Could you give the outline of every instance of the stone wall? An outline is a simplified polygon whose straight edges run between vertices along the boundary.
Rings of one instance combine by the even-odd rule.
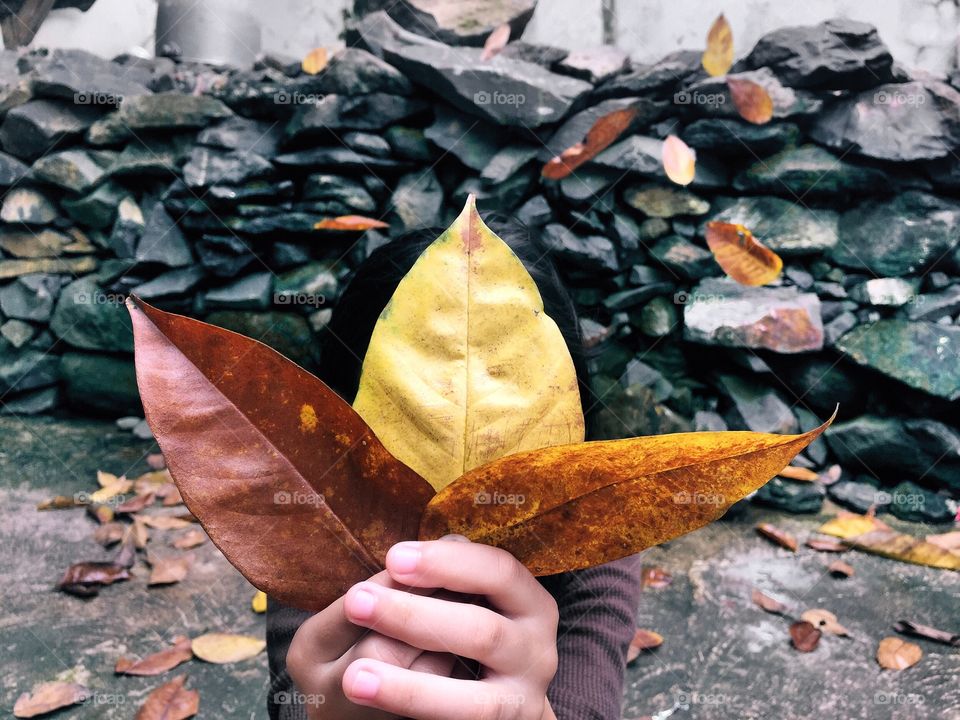
[[[635,65],[613,48],[582,54],[517,41],[488,63],[476,47],[448,45],[413,34],[381,13],[371,13],[349,30],[346,49],[319,76],[302,75],[297,64],[268,56],[246,71],[123,56],[110,62],[79,51],[0,55],[0,185],[6,189],[0,210],[0,394],[3,412],[17,414],[69,411],[117,416],[138,412],[128,319],[121,300],[128,294],[261,339],[307,367],[316,367],[318,339],[351,272],[373,249],[410,228],[447,224],[472,191],[482,212],[503,211],[537,228],[573,291],[590,355],[597,437],[722,428],[791,432],[812,427],[840,404],[839,423],[797,461],[820,470],[838,461],[844,476],[829,492],[852,508],[889,503],[899,515],[948,520],[955,505],[908,482],[956,495],[960,490],[960,447],[955,400],[960,396],[960,253],[956,247],[960,230],[960,96],[950,84],[902,70],[871,27],[846,21],[778,31],[763,37],[732,71],[763,84],[774,99],[774,121],[756,126],[739,119],[722,80],[704,76],[698,52],[679,51],[652,65]],[[704,244],[703,227],[711,218],[743,223],[785,260],[785,271],[774,287],[747,288],[726,280]],[[629,105],[639,108],[637,124],[609,149],[559,183],[539,176],[545,160],[580,140],[598,116]],[[669,184],[661,172],[661,144],[666,134],[677,134],[698,152],[697,178],[688,190]],[[824,485],[783,482],[765,487],[759,500],[802,511],[820,506]],[[313,230],[318,220],[347,213],[383,218],[391,228],[362,234]]]

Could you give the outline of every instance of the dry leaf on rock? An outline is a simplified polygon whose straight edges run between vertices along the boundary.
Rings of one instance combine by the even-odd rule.
[[[173,646],[147,656],[139,660],[132,660],[122,656],[116,663],[114,673],[121,674],[143,676],[152,676],[161,674],[192,658],[193,656],[190,639],[184,636],[178,636],[173,639]]]
[[[185,720],[193,716],[198,712],[199,704],[199,693],[195,690],[185,690],[184,685],[188,676],[182,675],[159,687],[150,693],[136,714],[135,720]]]
[[[751,123],[760,125],[765,124],[771,120],[773,116],[774,108],[772,99],[767,91],[762,85],[747,79],[730,77],[727,81],[732,101],[740,116]]]
[[[109,485],[103,487],[89,494],[89,502],[93,504],[99,503],[103,503],[119,495],[129,492],[133,487],[133,482],[125,478],[121,478]]]
[[[509,23],[504,23],[495,28],[488,36],[485,41],[481,55],[480,62],[487,62],[499,53],[506,46],[509,41],[511,33],[511,28]]]
[[[818,629],[825,633],[841,636],[849,636],[848,630],[838,622],[836,616],[832,613],[824,609],[811,609],[804,612],[801,616],[801,620],[809,623]]]
[[[823,633],[808,621],[797,621],[790,625],[789,631],[793,645],[798,651],[806,653],[811,652],[816,648]]]
[[[894,629],[899,632],[916,636],[957,647],[960,647],[960,633],[952,633],[929,626],[917,623],[907,620],[901,620],[894,624]]]
[[[876,657],[881,667],[893,670],[902,670],[910,667],[918,663],[922,657],[922,650],[919,646],[896,637],[891,636],[883,639],[879,644]]]
[[[707,73],[712,76],[720,76],[726,74],[732,66],[734,58],[734,50],[732,29],[723,14],[720,14],[714,22],[708,32],[705,52],[702,57],[702,66]]]
[[[115,513],[112,507],[109,505],[97,503],[98,504],[86,504],[86,513],[100,524],[105,524],[113,521],[115,517]]]
[[[150,558],[151,570],[147,585],[152,586],[173,584],[181,581],[186,578],[190,567],[190,559],[185,556],[178,557]]]
[[[960,531],[952,531],[946,533],[938,534],[934,534],[926,536],[926,541],[943,549],[954,552],[960,552]]]
[[[189,520],[169,515],[144,515],[139,517],[143,524],[151,528],[161,530],[168,530],[181,529],[186,527],[190,527],[193,523]]]
[[[183,550],[190,549],[199,546],[207,541],[207,536],[202,530],[196,529],[191,529],[174,540],[172,544],[175,548]]]
[[[390,226],[382,221],[358,215],[349,215],[332,218],[327,218],[314,224],[314,229],[321,230],[344,231],[364,231],[372,229],[384,229]]]
[[[813,549],[822,552],[828,552],[841,553],[849,551],[849,547],[843,543],[828,539],[810,538],[804,544]]]
[[[690,148],[678,136],[670,135],[664,140],[662,148],[662,163],[666,176],[674,183],[685,186],[691,183],[695,179],[696,157],[695,151]]]
[[[59,709],[78,704],[84,702],[89,695],[89,691],[84,687],[78,684],[59,681],[52,681],[43,683],[33,688],[31,692],[20,695],[15,703],[13,711],[14,717],[21,718],[31,718],[51,713]]]
[[[99,470],[97,472],[97,481],[100,488],[105,488],[114,485],[122,479],[114,474]]]
[[[637,629],[629,645],[627,655],[627,663],[631,662],[639,656],[643,652],[659,647],[663,642],[663,638],[660,634],[648,629]]]
[[[925,540],[897,532],[881,521],[872,516],[863,516],[844,512],[820,527],[818,532],[843,538],[848,546],[854,549],[909,563],[950,570],[960,570],[960,554],[951,552]]]
[[[753,588],[751,597],[752,601],[758,606],[769,613],[781,615],[785,613],[787,609],[786,605],[764,593],[758,589]]]
[[[251,608],[253,612],[260,614],[265,613],[267,609],[267,594],[258,590],[251,600]]]
[[[41,502],[35,507],[39,511],[67,509],[85,505],[86,503],[81,501],[77,496],[67,496],[59,495]]]
[[[127,568],[113,562],[90,562],[75,563],[68,568],[56,586],[58,590],[83,597],[91,597],[96,595],[100,587],[127,580],[131,577]]]
[[[642,587],[646,587],[656,589],[664,588],[671,584],[673,578],[669,572],[657,566],[643,566],[641,573],[641,581]]]
[[[326,68],[328,63],[328,50],[322,46],[309,51],[300,64],[304,73],[311,75],[316,75]]]
[[[195,656],[209,663],[223,664],[246,660],[256,656],[265,648],[265,641],[249,636],[236,634],[218,633],[209,633],[193,639],[192,644],[192,649]]]
[[[637,108],[627,107],[612,112],[598,118],[591,127],[584,140],[568,148],[545,164],[541,177],[552,180],[559,180],[568,176],[576,169],[596,156],[616,141],[633,123],[637,116]]]
[[[819,480],[819,475],[815,472],[807,468],[789,465],[780,472],[779,476],[797,481],[812,482]]]
[[[828,571],[835,576],[844,577],[849,577],[853,575],[855,571],[851,565],[841,560],[834,560],[828,567]]]
[[[755,528],[758,533],[775,543],[791,551],[796,552],[798,547],[798,543],[795,537],[791,534],[769,523],[760,523]]]
[[[112,522],[98,526],[93,533],[93,537],[96,542],[106,547],[118,543],[123,539],[127,526],[119,522]]]
[[[726,274],[738,283],[749,286],[760,286],[771,282],[779,276],[783,267],[782,259],[775,253],[758,242],[753,236],[750,230],[742,225],[717,221],[712,221],[707,224],[706,235],[707,244],[717,262]]]
[[[118,514],[134,514],[139,512],[153,504],[156,497],[154,493],[148,493],[135,495],[131,498],[116,506],[115,511]]]

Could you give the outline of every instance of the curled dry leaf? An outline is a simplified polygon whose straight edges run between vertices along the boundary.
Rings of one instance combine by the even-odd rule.
[[[136,556],[137,548],[134,533],[125,533],[121,541],[121,545],[113,561],[115,564],[129,569],[133,567],[136,561]]]
[[[910,667],[918,663],[922,657],[922,650],[919,646],[896,637],[891,636],[883,639],[879,644],[876,659],[882,668],[894,670],[902,670]]]
[[[266,613],[267,607],[267,594],[258,590],[251,600],[251,607],[252,611],[258,614]]]
[[[579,167],[593,158],[612,144],[632,125],[637,116],[637,109],[631,106],[614,111],[597,119],[591,127],[584,140],[568,148],[545,164],[541,174],[546,179],[559,180],[568,176]]]
[[[787,609],[786,605],[764,593],[755,587],[752,591],[751,599],[755,604],[767,612],[780,615],[784,614]]]
[[[487,62],[502,51],[509,41],[511,33],[511,28],[509,23],[504,23],[495,28],[486,39],[483,48],[480,58],[481,62]]]
[[[926,540],[927,542],[943,549],[950,551],[960,551],[960,531],[952,531],[947,533],[927,535]]]
[[[199,707],[199,691],[185,689],[186,675],[180,675],[151,692],[137,712],[134,720],[185,720],[197,714]]]
[[[149,540],[149,531],[147,526],[139,516],[134,516],[132,525],[128,527],[127,531],[135,548],[143,550]]]
[[[106,547],[118,543],[123,539],[127,526],[119,522],[112,522],[98,526],[94,532],[93,536],[95,541]]]
[[[102,487],[89,495],[89,501],[92,503],[102,503],[119,495],[129,492],[133,487],[133,482],[125,478],[121,478],[109,485]]]
[[[734,58],[734,50],[732,29],[723,14],[720,14],[713,23],[708,32],[705,52],[702,57],[702,66],[707,73],[712,76],[720,76],[726,74],[732,66]]]
[[[389,546],[415,536],[421,512],[433,492],[428,483],[388,453],[364,421],[325,384],[263,344],[228,331],[131,301],[139,388],[149,422],[187,506],[198,517],[211,539],[251,583],[287,604],[307,610],[321,610],[356,583],[379,570]],[[305,543],[304,527],[316,529]]]
[[[209,633],[193,639],[192,644],[192,650],[195,656],[209,663],[222,664],[246,660],[256,656],[265,649],[265,641],[249,636],[236,634],[218,633]]]
[[[100,470],[97,470],[97,481],[100,488],[105,488],[115,484],[120,481],[121,478],[111,473]]]
[[[847,552],[850,548],[844,544],[833,540],[826,539],[810,538],[805,543],[808,547],[821,552],[829,552],[840,553]]]
[[[654,649],[663,644],[663,638],[660,634],[648,629],[637,629],[629,645],[627,655],[627,663],[631,662],[639,656],[642,652]]]
[[[157,494],[162,500],[162,505],[165,507],[170,507],[182,504],[183,501],[179,491],[173,483],[169,483],[164,485],[159,489]]]
[[[712,221],[707,224],[706,241],[717,262],[726,274],[740,284],[751,286],[760,286],[771,282],[779,276],[783,267],[782,259],[775,253],[758,242],[753,236],[750,230],[739,224]]]
[[[179,557],[155,558],[150,558],[151,572],[148,581],[148,586],[167,585],[179,582],[186,578],[190,567],[190,558],[183,556]]]
[[[846,545],[854,549],[909,563],[950,570],[960,570],[960,554],[952,552],[920,538],[897,532],[873,516],[862,516],[851,513],[843,512],[819,528],[818,532],[843,538]]]
[[[131,576],[127,568],[114,562],[90,562],[75,563],[68,568],[56,586],[58,590],[83,597],[90,597],[97,594],[99,587],[108,585],[118,582],[128,580]]]
[[[122,656],[116,663],[114,673],[121,674],[143,676],[152,676],[162,674],[182,663],[190,660],[193,656],[190,639],[184,636],[178,636],[173,639],[173,646],[147,656],[139,660],[133,660]]]
[[[139,517],[142,523],[148,527],[160,530],[172,530],[190,527],[193,523],[189,520],[169,515],[144,515]]]
[[[769,523],[759,523],[756,527],[756,531],[761,535],[784,548],[796,552],[798,547],[798,543],[795,537],[791,534]]]
[[[841,560],[834,560],[828,567],[828,571],[832,574],[839,577],[849,577],[853,575],[855,571],[851,565]]]
[[[41,502],[35,507],[39,511],[66,509],[83,506],[85,503],[80,501],[77,496],[67,496],[59,495]]]
[[[727,81],[732,101],[740,116],[751,123],[761,125],[770,121],[773,117],[774,107],[772,99],[767,91],[762,85],[747,79],[730,77]]]
[[[162,453],[149,453],[146,458],[147,465],[153,470],[161,470],[165,468],[166,464]]]
[[[113,521],[115,517],[115,513],[112,506],[98,503],[96,504],[86,504],[86,513],[100,524],[105,524]]]
[[[207,536],[202,530],[196,529],[191,529],[174,540],[172,544],[175,548],[183,550],[190,549],[199,546],[207,541]]]
[[[807,468],[790,465],[780,471],[779,476],[797,481],[810,482],[814,482],[819,479],[819,475],[815,472]]]
[[[556,323],[545,313],[538,287],[513,251],[482,222],[472,194],[455,222],[426,249],[401,281],[375,326],[364,361],[354,407],[390,453],[426,479],[437,491],[473,468],[508,454],[584,440],[584,423],[576,373],[567,345]]]
[[[901,620],[894,624],[894,629],[898,632],[908,634],[946,644],[956,647],[960,647],[960,633],[952,633],[929,626],[917,623],[907,620]]]
[[[818,646],[822,632],[809,622],[805,621],[797,621],[790,625],[789,631],[793,645],[798,651],[806,653],[811,652]]]
[[[646,587],[656,589],[664,588],[671,584],[672,580],[672,575],[667,571],[662,568],[655,566],[643,566],[641,574],[641,581],[642,587]]]
[[[139,512],[153,504],[156,498],[155,494],[151,492],[149,493],[136,495],[120,504],[115,509],[116,514],[134,514]]]
[[[696,156],[695,151],[690,148],[678,137],[670,134],[664,141],[662,148],[662,164],[667,177],[674,183],[685,186],[691,183],[695,179]]]
[[[420,539],[434,539],[452,532],[508,550],[538,576],[587,567],[629,555],[698,528],[720,517],[732,504],[763,485],[826,428],[832,420],[803,435],[778,435],[748,432],[711,432],[683,433],[561,446],[510,455],[469,472],[438,493],[427,506],[421,524]],[[483,503],[476,500],[494,492],[505,498],[524,498],[524,502]],[[689,503],[689,498],[701,493],[718,500],[714,503]]]
[[[848,630],[838,622],[836,616],[832,613],[824,609],[811,609],[804,612],[801,616],[801,620],[809,623],[824,633],[840,636],[849,636]]]
[[[21,694],[15,702],[13,713],[16,718],[31,718],[47,714],[63,708],[84,702],[89,695],[89,691],[84,687],[78,684],[59,681],[41,683],[30,692]]]
[[[327,218],[314,224],[314,229],[322,230],[343,231],[364,231],[372,229],[384,229],[390,226],[382,221],[358,215],[348,215],[332,218]]]
[[[307,53],[301,63],[301,67],[304,73],[311,75],[315,75],[319,73],[327,67],[329,59],[328,50],[323,47],[318,47]]]

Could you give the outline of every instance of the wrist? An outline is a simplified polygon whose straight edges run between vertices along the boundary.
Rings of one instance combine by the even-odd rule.
[[[557,720],[556,716],[549,701],[549,698],[545,697],[544,704],[544,710],[540,720]]]

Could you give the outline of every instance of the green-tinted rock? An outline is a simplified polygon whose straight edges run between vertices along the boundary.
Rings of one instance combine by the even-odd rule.
[[[781,433],[793,433],[797,431],[798,423],[789,406],[782,398],[777,391],[759,382],[733,375],[721,375],[719,379],[723,389],[733,401],[737,410],[749,429],[756,432]]]
[[[66,199],[61,202],[62,206],[73,219],[82,225],[96,229],[105,229],[112,224],[116,216],[117,209],[122,199],[127,195],[128,191],[112,182],[107,182],[98,186],[93,192],[76,199]]]
[[[104,174],[103,168],[88,151],[72,149],[43,156],[31,167],[31,176],[77,193],[85,192],[95,185]]]
[[[89,353],[67,352],[60,359],[60,374],[63,380],[65,401],[81,414],[101,413],[115,417],[131,414],[143,415],[137,386],[133,358],[119,358],[115,356]]]
[[[4,196],[2,207],[0,211],[0,220],[9,223],[17,222],[34,225],[42,225],[50,223],[55,220],[58,214],[56,206],[53,202],[40,192],[29,188],[18,187],[8,191]]]
[[[954,518],[954,514],[950,509],[944,497],[923,488],[910,481],[905,481],[900,483],[890,491],[891,501],[888,509],[891,513],[902,520],[925,523],[950,523]]]
[[[159,93],[152,95],[143,95],[125,99],[117,112],[109,114],[92,125],[87,132],[87,139],[92,144],[97,145],[118,143],[129,138],[138,130],[169,130],[204,127],[214,120],[232,116],[232,111],[220,101],[209,96],[178,93]]]
[[[657,241],[655,245],[649,250],[651,256],[675,274],[679,275],[683,278],[696,280],[712,275],[718,275],[722,272],[713,257],[712,253],[706,249],[692,243],[678,235],[669,235]]]
[[[430,160],[432,156],[429,146],[422,130],[401,126],[392,126],[385,131],[384,137],[391,147],[394,154],[403,159],[424,162]]]
[[[335,301],[338,291],[338,278],[329,262],[313,262],[277,277],[274,288],[274,302],[279,304],[304,306],[299,309],[308,310],[331,304]]]
[[[692,429],[690,422],[654,400],[654,392],[648,388],[637,385],[624,389],[616,385],[604,395],[602,408],[596,413],[592,427],[591,439],[614,439],[688,431]]]
[[[205,318],[206,322],[234,331],[262,342],[304,367],[311,368],[315,366],[318,359],[318,349],[306,319],[301,315],[288,312],[264,312],[218,311],[212,313]]]
[[[271,274],[266,272],[253,274],[222,287],[209,290],[205,297],[206,306],[212,308],[236,309],[240,310],[249,309],[256,310],[265,309],[270,305],[273,281]]]
[[[23,392],[56,384],[58,379],[57,358],[50,354],[31,349],[17,350],[4,340],[0,339],[0,395]]]
[[[49,326],[56,336],[74,347],[91,350],[133,352],[133,339],[130,320],[120,295],[104,291],[90,278],[82,278],[69,284],[62,290]]]
[[[677,216],[706,214],[710,209],[710,203],[687,190],[678,188],[658,185],[642,185],[629,188],[624,192],[624,200],[632,207],[651,217],[666,218]]]
[[[34,328],[30,324],[18,319],[10,319],[0,325],[0,336],[12,345],[14,348],[19,349],[29,341],[34,335]]]
[[[778,151],[787,146],[795,143],[800,133],[798,125],[788,122],[771,122],[760,125],[741,120],[725,118],[705,118],[696,120],[685,127],[682,132],[681,137],[690,147],[709,151],[713,154],[742,156],[747,151],[759,156],[764,156]]]
[[[822,253],[836,246],[838,241],[838,216],[836,212],[821,209],[811,210],[799,203],[771,196],[740,197],[709,220],[741,224],[748,228],[759,241],[778,254],[788,257]],[[701,234],[705,233],[706,223],[700,229]]]
[[[644,334],[651,337],[663,337],[670,334],[679,324],[677,305],[670,299],[663,296],[654,298],[642,308],[637,325],[639,330]]]
[[[5,397],[0,407],[0,414],[6,414],[18,416],[31,415],[36,415],[49,412],[57,406],[59,398],[59,390],[56,386],[35,390]]]
[[[809,196],[829,196],[849,194],[869,194],[889,187],[890,179],[882,172],[874,168],[851,164],[817,145],[805,145],[800,147],[787,149],[773,156],[758,161],[738,175],[734,181],[734,189],[780,195],[792,200]]]
[[[858,363],[876,370],[909,386],[949,400],[960,399],[960,327],[944,326],[929,322],[894,319],[883,319],[874,323],[858,326],[837,341],[836,347]]]
[[[359,213],[370,213],[375,211],[376,203],[367,190],[361,183],[353,179],[337,175],[319,173],[308,176],[304,182],[302,195],[305,200],[326,201],[337,202],[349,207]]]
[[[754,503],[795,514],[819,512],[823,504],[825,493],[823,486],[814,483],[804,482],[797,482],[780,478],[774,478],[761,488],[752,499]]]

